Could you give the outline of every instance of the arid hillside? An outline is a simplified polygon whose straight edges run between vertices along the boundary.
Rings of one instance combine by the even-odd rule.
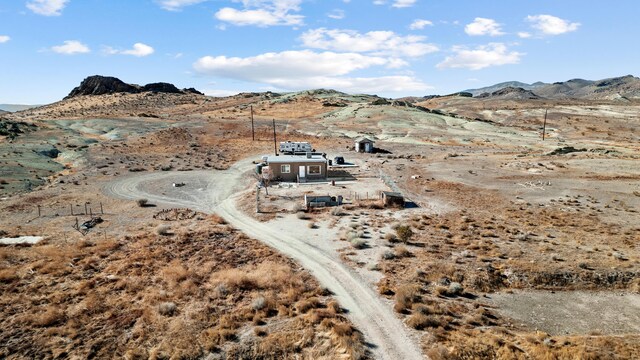
[[[4,320],[0,333],[5,357],[53,357],[201,358],[396,358],[417,353],[432,359],[632,359],[639,351],[640,212],[640,103],[633,99],[548,99],[529,89],[503,88],[481,98],[462,94],[439,97],[392,99],[322,90],[287,93],[246,93],[220,99],[152,83],[156,92],[117,84],[78,93],[57,103],[1,116],[0,125],[0,238],[41,237],[39,243],[0,245],[0,284]],[[274,153],[274,129],[278,141],[308,141],[329,159],[341,156],[349,166],[331,169],[329,181],[307,184],[273,182],[267,192],[256,187],[255,165],[262,155]],[[342,207],[306,209],[304,194],[343,196]],[[401,193],[407,207],[384,207],[379,197],[382,191]],[[375,153],[355,153],[354,140],[364,135],[375,142]],[[598,87],[629,89],[635,79],[623,78]],[[98,216],[103,220],[82,231],[76,227]],[[598,83],[584,83],[579,87],[588,92]]]

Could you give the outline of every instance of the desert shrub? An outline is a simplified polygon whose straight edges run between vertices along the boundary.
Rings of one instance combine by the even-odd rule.
[[[350,241],[351,245],[356,249],[362,249],[366,248],[367,244],[367,242],[366,241],[362,239],[357,238]]]
[[[396,311],[401,313],[406,311],[407,309],[411,307],[413,303],[419,300],[420,290],[419,286],[412,284],[401,285],[396,291],[395,298],[396,304],[395,302],[394,308]]]
[[[10,268],[6,268],[8,269],[4,269],[0,270],[0,283],[8,283],[12,282],[17,279],[18,279],[18,277],[15,270]]]
[[[144,198],[140,198],[142,199],[139,199],[135,202],[137,203],[139,207],[145,207],[149,205],[148,199]]]
[[[397,238],[404,243],[406,243],[410,240],[414,233],[410,227],[406,225],[400,225],[395,229]]]
[[[158,307],[158,312],[162,315],[166,316],[170,316],[174,314],[177,308],[176,304],[172,302],[162,302]]]
[[[64,313],[51,304],[45,312],[35,315],[32,319],[34,325],[42,327],[48,327],[59,323],[64,320]]]
[[[396,241],[397,239],[395,235],[391,233],[387,233],[386,235],[385,233],[384,239],[392,243]]]
[[[407,325],[417,330],[421,330],[428,327],[432,328],[436,328],[442,325],[440,323],[436,318],[424,314],[419,312],[416,312],[409,317],[406,321]]]
[[[312,218],[306,213],[302,212],[298,212],[296,216],[298,217],[296,218],[303,220],[308,220]]]
[[[391,251],[390,250],[386,250],[381,254],[381,258],[385,260],[389,260],[394,259],[396,255]]]
[[[293,208],[293,211],[297,213],[299,212],[303,212],[305,210],[304,206],[303,206],[300,204],[296,203]]]
[[[307,224],[308,228],[313,229],[317,229],[318,227],[318,225],[316,223],[312,222],[311,222]]]
[[[156,228],[156,232],[158,235],[165,236],[171,235],[170,228],[168,225],[160,225]]]
[[[344,216],[346,214],[342,208],[343,207],[337,206],[339,207],[335,207],[331,210],[331,214],[334,216]]]
[[[305,313],[312,309],[314,309],[320,307],[321,303],[319,299],[315,297],[310,298],[298,301],[295,305],[295,307],[299,313]]]
[[[251,306],[253,310],[258,311],[263,309],[266,307],[267,303],[266,299],[262,296],[259,296],[252,301]]]
[[[404,257],[408,257],[412,255],[412,253],[404,246],[397,246],[395,249],[395,255],[400,258]]]
[[[460,283],[456,282],[451,282],[448,288],[448,292],[449,296],[457,296],[463,293],[464,288],[463,287]]]

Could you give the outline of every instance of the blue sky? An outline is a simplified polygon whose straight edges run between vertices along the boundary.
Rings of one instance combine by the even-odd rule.
[[[222,96],[244,91],[288,91],[324,87],[355,93],[372,93],[392,97],[411,95],[441,94],[513,80],[554,82],[577,78],[596,79],[638,73],[639,48],[635,39],[640,30],[640,23],[637,19],[640,7],[636,0],[623,0],[614,2],[575,0],[346,0],[3,0],[0,4],[0,103],[47,103],[59,100],[84,78],[95,74],[116,76],[128,83],[171,82],[180,87],[194,87],[210,95]]]

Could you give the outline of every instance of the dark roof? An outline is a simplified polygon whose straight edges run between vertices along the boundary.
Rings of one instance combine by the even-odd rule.
[[[374,143],[374,141],[369,139],[365,137],[360,137],[362,138],[358,138],[354,141],[358,143],[363,143],[367,142]]]

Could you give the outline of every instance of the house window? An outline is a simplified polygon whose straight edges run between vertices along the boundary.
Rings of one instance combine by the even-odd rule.
[[[321,173],[321,166],[319,165],[312,165],[308,167],[308,171],[310,175],[320,175]]]
[[[288,165],[281,165],[281,173],[289,173],[291,172],[290,165],[286,164]]]

